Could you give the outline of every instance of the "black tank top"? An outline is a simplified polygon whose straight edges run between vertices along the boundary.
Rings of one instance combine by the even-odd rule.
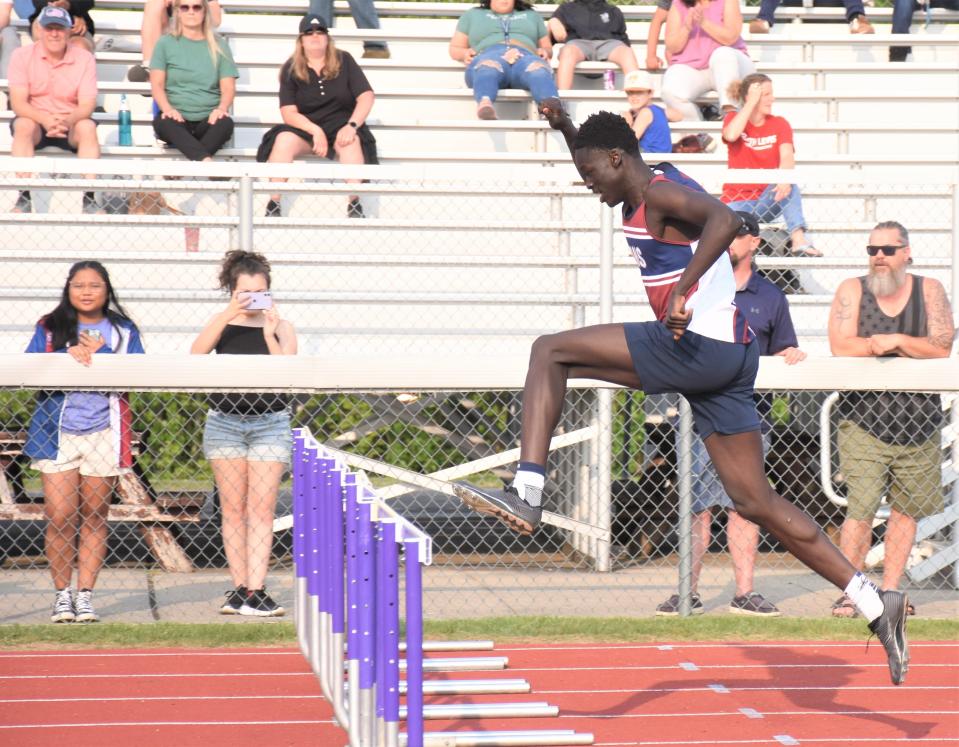
[[[258,415],[284,411],[289,405],[288,396],[271,393],[251,394],[211,394],[208,399],[211,408],[221,413],[241,415]],[[270,355],[261,327],[227,324],[215,348],[216,353],[220,355]]]
[[[847,392],[841,398],[839,411],[842,418],[854,422],[884,443],[900,445],[916,445],[924,443],[939,431],[943,416],[939,395],[885,391]],[[864,337],[879,334],[899,333],[920,338],[929,334],[923,292],[923,276],[913,275],[913,288],[904,309],[896,316],[888,316],[882,311],[874,294],[868,290],[865,276],[860,277],[861,294],[857,335]]]

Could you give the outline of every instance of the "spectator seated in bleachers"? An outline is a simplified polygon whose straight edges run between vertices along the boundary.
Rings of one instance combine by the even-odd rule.
[[[626,75],[637,69],[638,64],[627,34],[625,19],[620,9],[604,0],[568,0],[557,7],[547,25],[553,41],[565,44],[560,52],[556,80],[558,89],[571,89],[576,64],[583,61],[610,61],[618,65]]]
[[[672,0],[655,0],[656,9],[650,21],[647,34],[645,68],[651,72],[665,67],[665,61],[658,57],[658,47],[661,30],[667,19]]]
[[[673,145],[669,122],[682,119],[681,114],[676,110],[652,104],[653,90],[652,78],[646,71],[634,70],[625,77],[624,88],[630,108],[621,114],[636,134],[642,153],[697,152],[713,152],[716,147],[712,137],[705,133],[699,133],[682,138],[677,144]]]
[[[179,5],[174,12],[174,29],[157,41],[150,63],[151,90],[159,112],[154,119],[153,126],[157,137],[181,151],[191,161],[208,161],[232,136],[235,124],[228,113],[234,99],[238,72],[227,44],[213,32],[208,0],[193,0],[188,4]]]
[[[787,119],[771,114],[774,99],[772,82],[767,75],[755,73],[730,85],[730,97],[735,96],[741,103],[741,110],[727,114],[723,124],[722,137],[728,148],[728,165],[730,169],[792,169],[795,165],[795,153],[792,129]],[[790,184],[727,184],[723,188],[722,199],[731,209],[751,212],[762,222],[768,222],[782,214],[790,235],[790,250],[793,256],[821,257],[822,253],[812,245],[805,233],[806,223],[803,213],[801,196],[798,186]]]
[[[357,29],[380,29],[379,17],[373,0],[348,0],[349,9]],[[318,16],[327,28],[332,28],[335,24],[335,15],[333,11],[333,0],[309,0],[308,14]],[[390,57],[390,51],[385,41],[365,40],[363,44],[364,49],[363,58],[375,58],[386,59]]]
[[[36,149],[51,146],[74,152],[81,158],[99,158],[100,150],[95,123],[91,117],[95,107],[97,94],[96,63],[92,54],[79,46],[68,42],[70,31],[74,24],[70,14],[60,7],[48,6],[38,15],[39,41],[14,52],[9,65],[9,87],[10,105],[15,117],[11,126],[13,137],[11,155],[17,157],[32,157]],[[13,211],[24,213],[33,212],[30,191],[25,190],[20,193]],[[93,192],[84,192],[83,211],[93,213],[99,211]]]
[[[257,153],[259,162],[290,163],[297,157],[312,153],[317,156],[331,158],[335,155],[342,164],[378,164],[375,138],[365,123],[374,103],[375,96],[365,74],[350,54],[337,49],[324,22],[319,16],[308,14],[301,19],[293,56],[281,67],[279,95],[281,117],[284,123],[273,127],[264,136]],[[364,215],[358,195],[350,195],[346,216],[360,218]],[[282,216],[279,193],[271,195],[266,210],[266,217]]]
[[[141,40],[142,64],[133,65],[127,72],[127,79],[133,82],[147,82],[149,78],[149,64],[157,41],[171,26],[175,5],[179,5],[179,0],[146,0],[145,2],[141,27]],[[219,27],[222,21],[222,11],[219,0],[209,0],[209,13],[211,28],[215,29]]]
[[[468,10],[459,20],[449,46],[449,53],[452,59],[463,62],[466,66],[466,84],[474,89],[474,97],[477,102],[477,116],[481,119],[492,120],[497,118],[494,104],[499,88],[516,88],[528,90],[538,105],[546,98],[559,97],[550,66],[552,48],[545,22],[526,0],[480,0],[480,7]]]
[[[934,0],[925,0],[921,3],[916,0],[894,0],[891,33],[898,34],[909,34],[912,23],[914,12],[917,7],[932,6]],[[891,46],[889,50],[889,62],[904,62],[912,50],[911,46]],[[941,6],[959,12],[959,0],[942,0]]]
[[[866,16],[863,0],[842,0],[846,10],[846,18],[852,34],[874,34],[874,29]],[[749,23],[749,31],[753,34],[766,34],[774,24],[774,13],[783,0],[761,0],[759,14]],[[897,8],[903,0],[895,0]],[[905,0],[911,6],[914,0]]]
[[[726,93],[729,84],[755,71],[741,35],[742,17],[738,0],[679,0],[672,3],[667,17],[666,49],[671,61],[663,77],[662,96],[667,105],[681,112],[684,119],[698,120],[703,118],[695,101],[705,93],[716,91],[722,111],[733,111],[735,106]]]
[[[89,11],[94,8],[95,0],[33,0],[34,12],[29,18],[33,41],[39,41],[40,28],[37,22],[42,9],[49,6],[58,7],[68,12],[73,20],[73,24],[69,34],[71,44],[78,46],[93,54],[95,27]]]
[[[6,78],[10,60],[14,51],[20,46],[20,40],[16,28],[10,25],[11,13],[13,7],[12,0],[0,0],[0,78]]]

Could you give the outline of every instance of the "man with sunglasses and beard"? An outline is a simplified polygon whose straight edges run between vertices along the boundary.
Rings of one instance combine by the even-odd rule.
[[[889,496],[890,512],[885,531],[882,590],[898,589],[915,537],[917,520],[942,511],[940,427],[943,419],[940,398],[935,394],[879,391],[844,393],[839,404],[838,447],[842,472],[846,478],[847,515],[841,530],[840,549],[854,567],[861,571],[871,545],[873,520],[883,495]],[[900,356],[920,359],[943,358],[950,354],[954,333],[952,311],[941,282],[906,271],[912,260],[907,229],[894,220],[879,223],[870,234],[868,247],[869,274],[841,282],[833,300],[828,329],[831,352],[838,356]],[[835,617],[855,617],[858,611],[845,594],[833,604],[832,613]]]

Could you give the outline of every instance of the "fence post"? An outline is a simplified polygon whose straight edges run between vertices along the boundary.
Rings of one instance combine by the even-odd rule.
[[[679,397],[679,446],[677,456],[678,495],[678,528],[679,560],[678,568],[679,582],[679,615],[688,617],[692,612],[691,594],[692,546],[691,530],[692,520],[691,514],[692,496],[692,459],[691,455],[693,439],[691,407],[685,397]]]
[[[239,182],[238,205],[239,239],[239,250],[248,251],[253,251],[253,178],[248,173],[240,177]]]
[[[612,410],[613,392],[608,386],[598,390],[595,406],[597,431],[596,440],[595,485],[596,491],[590,518],[593,524],[608,529],[612,524]],[[599,323],[604,324],[611,323],[613,318],[613,211],[609,206],[601,205],[600,241],[600,304]],[[596,570],[604,573],[610,570],[610,541],[592,540]]]

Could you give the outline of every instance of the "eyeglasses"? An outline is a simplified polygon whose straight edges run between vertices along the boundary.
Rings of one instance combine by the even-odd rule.
[[[90,290],[95,292],[103,290],[106,286],[102,283],[74,283],[70,282],[68,287],[72,290],[81,291]]]
[[[891,257],[900,249],[904,248],[908,245],[867,245],[866,249],[867,253],[870,257],[874,257],[881,251],[884,256]]]
[[[199,13],[204,10],[204,6],[201,4],[182,4],[178,6],[181,13],[186,13],[191,11],[195,13]]]

